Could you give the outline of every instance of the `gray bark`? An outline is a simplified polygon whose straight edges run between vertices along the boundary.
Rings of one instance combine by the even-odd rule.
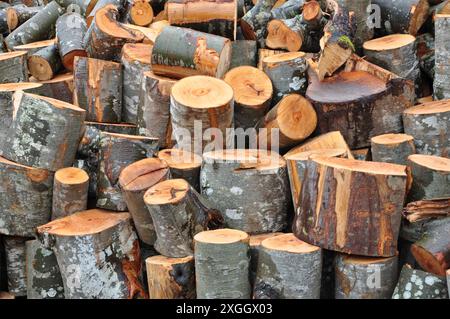
[[[36,94],[56,99],[68,103],[73,104],[73,83],[74,83],[72,74],[61,74],[48,81],[43,81],[37,82],[42,85]]]
[[[256,235],[251,235],[249,241],[249,248],[250,262],[249,266],[250,278],[250,283],[253,288],[256,279],[257,271],[259,256],[261,249],[261,244],[264,239],[270,238],[274,236],[282,235],[284,233],[278,232],[273,233],[268,233]]]
[[[437,100],[450,99],[450,92],[448,84],[449,83],[450,65],[448,60],[450,55],[450,33],[447,31],[450,30],[450,16],[437,16],[435,20],[435,75],[433,84],[434,90],[434,99]]]
[[[0,54],[0,83],[9,83],[28,82],[27,52],[23,51],[13,52]]]
[[[28,69],[32,76],[38,80],[49,80],[53,78],[60,71],[62,67],[62,63],[59,54],[57,45],[55,44],[43,48],[32,54],[28,54]]]
[[[58,40],[58,44],[59,54],[64,65],[68,70],[73,70],[73,62],[75,56],[85,56],[86,52],[83,46],[83,39],[87,31],[87,26],[84,18],[79,13],[67,13],[58,18],[56,25],[56,36]]]
[[[241,19],[241,28],[243,32],[244,36],[247,40],[256,40],[260,47],[264,47],[266,34],[267,30],[267,25],[271,17],[271,11],[273,7],[277,0],[259,0],[255,6],[244,15]]]
[[[8,292],[17,297],[20,296],[27,296],[26,266],[25,262],[26,258],[25,243],[28,238],[16,237],[4,237],[4,242],[6,254],[6,260],[8,283]]]
[[[416,149],[414,145],[414,140],[412,136],[405,136],[405,138],[403,141],[390,144],[376,143],[372,137],[371,142],[371,152],[372,160],[376,162],[384,162],[398,164],[402,165],[406,165],[409,156],[416,153]]]
[[[230,67],[229,68],[230,70],[236,67],[246,65],[256,67],[257,65],[257,45],[256,41],[250,40],[238,40],[232,42],[232,51]]]

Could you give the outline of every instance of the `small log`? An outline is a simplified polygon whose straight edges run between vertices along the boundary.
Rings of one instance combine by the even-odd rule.
[[[237,128],[242,128],[245,130],[249,128],[253,128],[269,109],[273,91],[271,80],[265,73],[255,67],[247,66],[242,66],[233,69],[226,73],[224,80],[227,83],[232,87],[234,94],[234,126]]]
[[[34,42],[28,44],[18,45],[13,47],[14,51],[27,51],[29,56],[39,51],[40,50],[45,48],[49,46],[52,46],[57,43],[56,38],[55,39],[45,40]]]
[[[27,291],[26,264],[25,261],[26,259],[25,242],[29,239],[21,237],[13,237],[5,236],[3,239],[6,255],[6,264],[8,283],[8,289],[9,293],[16,297],[27,296]]]
[[[180,258],[172,258],[159,255],[160,256],[154,256],[146,259],[147,276],[148,280],[149,298],[152,299],[195,299],[195,278],[194,261],[193,256],[189,256]]]
[[[391,299],[397,281],[398,271],[398,257],[396,256],[385,258],[364,257],[338,254],[335,263],[335,299]]]
[[[158,150],[158,140],[154,138],[136,136],[113,133],[101,132],[98,170],[97,177],[97,198],[96,207],[106,209],[118,211],[125,211],[127,208],[125,200],[119,186],[119,177],[122,170],[129,165],[139,160],[150,157],[154,157]]]
[[[42,9],[41,5],[32,6],[28,6],[24,4],[17,4],[19,5],[15,5],[11,8],[15,11],[18,21],[18,25],[22,25],[23,24],[30,19],[35,15]]]
[[[418,221],[427,220],[431,218],[450,217],[450,198],[438,198],[436,199],[422,200],[408,203],[404,209],[403,215],[411,224]]]
[[[250,262],[249,266],[250,276],[250,283],[253,291],[254,284],[256,279],[259,256],[260,252],[262,248],[261,243],[266,239],[271,238],[275,236],[284,235],[280,232],[275,232],[273,233],[267,233],[255,235],[251,235],[249,241],[249,246]]]
[[[183,179],[173,179],[161,182],[148,189],[144,196],[144,200],[151,215],[157,236],[154,246],[159,253],[167,257],[185,257],[193,254],[193,239],[195,235],[201,231],[220,228],[222,226],[223,220],[221,213],[217,210],[210,207],[208,203]]]
[[[130,23],[135,25],[142,26],[146,26],[150,25],[154,17],[154,13],[149,1],[143,0],[127,0],[125,7],[125,20]]]
[[[408,195],[409,202],[418,200],[427,199],[450,197],[450,189],[448,186],[450,182],[450,159],[442,157],[418,154],[408,156],[408,166],[410,167],[412,178],[413,179],[411,188]]]
[[[107,211],[95,209],[76,213],[41,226],[37,230],[39,238],[46,248],[53,250],[56,256],[63,280],[66,299],[105,299],[146,298],[147,295],[140,281],[141,269],[139,242],[131,223],[131,219],[129,213],[111,213]]]
[[[83,57],[75,57],[74,64],[74,104],[86,110],[86,120],[92,121],[116,123],[120,123],[122,111],[122,67],[120,63]]]
[[[372,160],[376,162],[383,162],[404,165],[406,165],[409,156],[416,153],[416,149],[414,145],[414,139],[411,135],[403,134],[385,134],[377,136],[371,138],[371,152]]]
[[[49,80],[36,82],[42,86],[38,90],[38,94],[47,97],[55,99],[72,104],[73,104],[74,84],[74,78],[72,73],[67,73],[65,74],[56,75],[52,80]],[[38,81],[31,77],[30,81]]]
[[[200,178],[202,194],[214,204],[224,215],[226,226],[235,229],[239,229],[253,234],[282,231],[287,225],[287,219],[290,206],[288,181],[286,163],[283,158],[274,152],[255,150],[230,150],[210,152],[203,154],[203,163]]]
[[[16,11],[12,8],[10,7],[2,10],[0,10],[0,34],[8,34],[18,26],[19,22],[18,16]]]
[[[279,50],[261,49],[259,49],[258,52],[258,66],[257,64],[258,69],[263,70],[263,60],[267,57],[279,54],[285,53],[285,51]]]
[[[75,56],[87,56],[87,52],[83,46],[83,39],[87,31],[87,25],[84,18],[79,13],[67,13],[58,18],[56,25],[56,36],[58,40],[58,47],[59,53],[62,63],[67,70],[73,71],[74,67],[74,60]]]
[[[241,18],[240,23],[241,29],[245,39],[250,40],[256,40],[260,47],[264,47],[266,33],[267,31],[267,25],[271,17],[271,11],[273,7],[277,0],[259,0],[252,9],[251,9]]]
[[[194,239],[195,243],[195,263],[197,299],[249,299],[251,294],[251,289],[249,281],[249,235],[242,231],[230,229],[221,229],[210,231],[202,232],[196,235]]]
[[[141,241],[149,245],[154,245],[156,238],[155,228],[149,211],[146,206],[144,200],[144,194],[149,188],[160,182],[167,180],[170,176],[169,169],[166,163],[156,158],[146,158],[133,163],[124,168],[120,174],[119,178],[119,182],[125,202],[132,217],[139,237]]]
[[[251,66],[256,67],[257,63],[257,45],[256,41],[250,40],[238,40],[232,42],[232,53],[230,66],[229,68],[230,70],[236,67],[243,66]]]
[[[335,158],[315,157],[307,163],[305,176],[301,191],[300,205],[294,221],[293,232],[300,239],[323,248],[355,255],[388,257],[396,255],[397,250],[397,241],[400,228],[401,215],[407,184],[406,166],[387,163],[377,163],[360,161],[342,158]]]
[[[298,15],[305,9],[305,4],[306,6],[307,7],[312,5],[307,5],[307,3],[312,2],[317,2],[315,1],[311,1],[305,2],[305,0],[289,0],[278,6],[274,6],[274,7],[271,11],[271,19],[289,19],[294,17]]]
[[[392,299],[448,299],[448,293],[446,285],[445,277],[439,277],[421,270],[411,268],[411,265],[404,265],[401,271],[398,282],[393,294]]]
[[[58,50],[58,46],[56,44],[51,46],[46,47],[28,56],[27,65],[28,63],[28,69],[31,75],[38,80],[42,81],[52,79],[56,74],[62,67],[62,63],[59,54]]]
[[[27,299],[64,299],[64,288],[61,275],[54,252],[46,248],[37,240],[30,240],[25,242],[26,248],[26,267],[27,289]]]
[[[94,20],[96,13],[101,9],[110,4],[115,6],[119,9],[123,10],[123,7],[125,3],[125,1],[119,0],[95,0],[90,2],[94,2],[94,5],[89,12],[85,14],[87,26],[89,28]]]
[[[231,62],[231,41],[226,38],[180,27],[168,26],[164,28],[156,39],[152,52],[152,69],[155,74],[178,79],[188,76],[197,75],[207,75],[222,78],[227,71]]]
[[[27,56],[27,51],[13,51],[15,52],[0,53],[0,83],[9,83],[28,82]]]

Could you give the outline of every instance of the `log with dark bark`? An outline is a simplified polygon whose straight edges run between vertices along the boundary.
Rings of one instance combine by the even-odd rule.
[[[27,56],[27,51],[13,51],[15,52],[0,53],[0,83],[9,83],[28,82]]]
[[[232,42],[232,51],[230,67],[228,68],[232,69],[239,66],[251,66],[256,67],[257,63],[257,45],[256,41],[250,40],[238,40]]]
[[[0,10],[0,34],[8,34],[18,26],[19,22],[18,16],[16,11],[12,8],[11,7]]]
[[[385,134],[377,136],[371,138],[371,152],[372,160],[376,162],[384,162],[403,165],[406,165],[409,156],[416,153],[416,149],[414,145],[414,138],[410,135],[398,133],[399,134]]]
[[[43,7],[39,5],[40,6],[28,6],[24,4],[17,4],[12,7],[12,8],[16,13],[18,21],[18,25],[22,25],[23,24],[30,19],[40,11]]]
[[[52,46],[57,43],[57,41],[55,37],[54,39],[46,40],[39,41],[21,45],[14,46],[14,51],[27,51],[29,56],[39,51],[40,50],[49,46]]]
[[[123,14],[125,17],[125,21],[130,23],[134,25],[142,26],[146,26],[150,25],[154,17],[154,13],[150,3],[146,0],[127,0],[125,6],[125,13]]]
[[[220,228],[223,222],[223,218],[221,212],[214,208],[203,198],[183,179],[173,179],[161,182],[148,189],[144,196],[144,200],[151,215],[155,229],[157,237],[154,247],[161,254],[167,257],[184,257],[194,254],[193,240],[194,236],[201,231]]]
[[[403,214],[408,221],[412,223],[423,220],[426,220],[430,218],[446,217],[450,217],[450,198],[438,198],[436,199],[422,200],[408,203],[404,209]]]
[[[430,79],[434,79],[435,75],[435,42],[434,35],[427,33],[416,36],[417,48],[417,53],[419,60],[420,67],[421,71],[425,73]]]
[[[251,235],[249,241],[249,248],[250,262],[249,266],[250,278],[250,283],[253,291],[254,284],[256,279],[258,262],[261,249],[262,249],[261,243],[266,239],[281,235],[284,233],[278,232],[274,232],[272,233],[267,233],[256,235]]]
[[[54,45],[48,46],[28,56],[27,62],[29,73],[36,79],[41,81],[48,80],[52,79],[62,68],[62,64],[58,50],[58,46],[55,43]]]
[[[72,73],[67,73],[56,76],[50,80],[36,82],[42,86],[37,90],[38,94],[47,97],[53,98],[68,103],[73,104],[74,79]],[[38,81],[31,77],[30,81]]]
[[[5,236],[3,239],[6,255],[6,264],[8,283],[8,292],[16,297],[27,296],[26,260],[26,255],[25,242],[29,239],[22,237],[15,237]]]
[[[260,47],[264,47],[265,40],[267,29],[267,25],[271,17],[271,11],[277,0],[261,0],[256,3],[254,7],[247,12],[241,19],[240,24],[245,39],[250,40],[256,40]]]
[[[66,299],[107,299],[146,298],[147,294],[141,282],[141,264],[138,238],[133,229],[129,213],[114,213],[95,209],[76,213],[41,226],[37,229],[39,238],[46,248],[54,250],[63,280]]]

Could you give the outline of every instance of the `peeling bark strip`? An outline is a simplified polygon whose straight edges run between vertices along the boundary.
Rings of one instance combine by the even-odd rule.
[[[120,63],[83,57],[75,57],[74,64],[74,104],[87,111],[86,116],[86,121],[92,121],[116,123],[120,123],[122,112],[122,67]]]
[[[64,299],[64,288],[61,275],[54,252],[46,248],[37,240],[26,241],[26,267],[27,289],[27,299]]]
[[[408,203],[404,209],[403,214],[406,219],[410,222],[413,223],[417,221],[426,220],[430,218],[443,217],[450,217],[450,197],[448,198],[440,198],[428,200],[424,200],[412,202]]]
[[[180,258],[173,258],[162,256],[154,256],[146,259],[146,265],[150,299],[195,299],[196,295],[195,288],[195,273],[193,256],[191,256]]]
[[[157,237],[154,247],[161,254],[168,257],[185,257],[193,254],[193,236],[202,231],[220,228],[223,222],[223,218],[221,212],[212,208],[210,204],[203,198],[183,179],[174,179],[161,182],[148,189],[144,196],[144,200],[151,215],[155,229]]]
[[[398,282],[392,297],[394,299],[448,299],[448,291],[446,286],[445,277],[441,277],[416,269],[412,269],[410,265],[405,265],[402,269]]]
[[[25,165],[47,169],[51,171],[55,171],[63,167],[67,167],[72,165],[81,136],[81,131],[85,115],[85,111],[73,105],[57,100],[27,93],[24,93],[18,105],[19,105],[17,112],[3,147],[3,156],[12,161]]]
[[[34,53],[28,56],[27,65],[28,63],[28,69],[31,75],[38,80],[49,80],[53,78],[56,74],[62,67],[62,63],[59,54],[57,45],[53,43],[53,45],[45,47]]]
[[[6,255],[6,263],[8,283],[8,291],[16,297],[21,296],[27,296],[26,268],[25,259],[26,261],[25,243],[28,238],[17,237],[13,237],[5,236],[3,239]]]
[[[306,243],[299,240],[291,233],[266,239],[262,242],[258,260],[257,275],[253,292],[254,299],[320,299],[322,260],[322,250],[318,247]]]
[[[448,85],[449,81],[450,65],[449,59],[450,51],[449,37],[450,33],[448,31],[450,28],[450,15],[439,15],[441,14],[435,16],[435,73],[433,85],[433,93],[435,101],[436,100],[450,99],[450,91]]]
[[[155,74],[178,79],[189,76],[196,75],[207,75],[220,78],[227,72],[231,61],[231,41],[226,38],[185,28],[168,26],[164,28],[156,39],[152,52],[152,69]]]
[[[150,157],[154,157],[158,150],[158,139],[154,138],[142,137],[131,135],[101,132],[98,172],[97,175],[97,200],[96,207],[118,211],[125,211],[127,207],[121,191],[119,187],[119,178],[120,174],[125,167],[139,160]]]
[[[194,239],[195,245],[195,263],[197,299],[249,299],[251,295],[251,289],[249,281],[249,235],[242,231],[230,229],[221,229],[210,231],[202,232],[196,235]]]
[[[326,249],[357,255],[387,257],[394,256],[397,252],[397,242],[400,226],[403,203],[406,191],[407,175],[405,166],[393,164],[367,162],[341,158],[331,158],[317,157],[307,162],[304,182],[302,186],[300,206],[296,213],[293,228],[294,234],[300,239]]]
[[[267,151],[249,150],[233,150],[217,151],[205,153],[200,177],[201,189],[202,194],[214,204],[223,213],[226,226],[235,229],[239,229],[252,234],[281,231],[287,224],[287,217],[290,206],[286,162],[276,153]]]
[[[256,41],[250,40],[237,40],[232,42],[232,53],[230,66],[229,68],[230,70],[236,67],[245,65],[250,66],[257,67],[257,45]]]
[[[154,245],[156,238],[156,233],[150,213],[145,204],[144,199],[145,192],[151,187],[158,183],[170,178],[169,170],[166,163],[156,158],[148,158],[132,163],[123,169],[119,177],[119,182],[125,202],[132,217],[140,240],[149,245]]]
[[[27,56],[27,51],[13,51],[15,52],[0,53],[0,83],[9,83],[28,82]]]
[[[256,40],[260,47],[264,47],[265,40],[267,29],[267,25],[271,17],[271,11],[277,0],[259,0],[252,9],[251,9],[241,18],[240,23],[241,28],[245,39],[250,40]]]
[[[53,98],[68,103],[73,104],[73,97],[74,85],[73,74],[69,73],[58,75],[50,80],[37,82],[42,85],[39,89],[37,94],[47,97]]]
[[[284,234],[280,232],[275,232],[273,233],[268,233],[256,235],[251,235],[249,241],[249,248],[250,262],[249,266],[250,276],[250,283],[253,291],[254,284],[256,279],[258,262],[261,249],[262,249],[261,243],[266,239]]]
[[[75,56],[86,56],[87,53],[83,46],[83,39],[87,31],[87,26],[84,18],[79,13],[67,13],[58,18],[56,25],[56,36],[58,40],[58,48],[62,63],[66,69],[72,71],[73,69],[74,60]]]
[[[390,299],[395,288],[398,272],[398,257],[380,258],[352,256],[338,254],[335,263],[335,299]]]
[[[411,135],[403,134],[385,134],[377,136],[371,138],[371,150],[372,160],[376,162],[383,162],[404,165],[406,165],[409,156],[416,153],[416,149],[414,145],[414,139]]]
[[[140,281],[142,274],[139,245],[138,239],[132,227],[130,215],[126,213],[112,213],[107,211],[95,209],[81,212],[53,221],[45,225],[38,227],[38,236],[46,248],[54,250],[63,280],[65,295],[66,299],[109,299],[146,298],[147,295]]]

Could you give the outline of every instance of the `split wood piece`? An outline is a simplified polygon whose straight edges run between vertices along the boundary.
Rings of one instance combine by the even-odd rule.
[[[257,67],[257,45],[256,41],[250,40],[237,40],[232,42],[232,53],[230,66],[229,68],[230,70],[236,67],[243,66],[248,66]]]
[[[258,69],[263,70],[263,60],[266,58],[271,56],[280,54],[285,53],[285,51],[279,50],[263,49],[259,49],[258,52],[258,66],[257,64]]]
[[[391,299],[394,290],[396,285],[398,273],[398,256],[383,258],[364,257],[338,254],[335,261],[335,299]]]
[[[29,239],[21,237],[13,237],[5,236],[3,239],[6,255],[6,264],[8,283],[8,292],[17,297],[27,296],[26,260],[25,242]]]
[[[289,185],[285,160],[276,153],[263,150],[247,150],[241,149],[235,150],[229,149],[222,151],[214,151],[203,154],[203,161],[200,178],[202,194],[214,204],[223,214],[227,227],[238,229],[254,234],[281,231],[287,226],[287,218],[290,207],[289,190]]]
[[[223,218],[219,210],[213,209],[184,179],[173,179],[161,182],[148,189],[144,196],[144,200],[151,215],[157,236],[154,246],[159,253],[167,257],[185,257],[193,254],[193,239],[195,235],[201,231],[220,228],[223,222]]]
[[[158,150],[158,139],[154,138],[120,134],[114,133],[101,132],[99,159],[97,178],[97,198],[96,207],[117,211],[125,211],[127,208],[125,200],[119,186],[119,177],[123,169],[129,165],[139,160],[155,156]]]
[[[175,179],[176,178],[180,178],[186,180],[196,191],[200,192],[200,170],[202,163],[202,157],[194,153],[189,152],[181,149],[163,149],[158,154],[158,158],[166,162],[170,170],[171,177]]]
[[[27,56],[27,51],[13,51],[15,52],[0,53],[0,83],[7,83],[28,82]]]
[[[153,10],[148,0],[128,0],[126,1],[124,17],[126,21],[132,24],[140,26],[146,26],[150,25],[153,19],[154,15]]]
[[[286,53],[270,56],[263,59],[263,71],[268,75],[272,82],[274,89],[274,95],[272,99],[272,105],[276,104],[284,97],[289,94],[293,93],[305,95],[308,83],[307,76],[307,70],[308,66],[304,52],[292,52],[290,53]]]
[[[395,288],[392,299],[448,299],[448,294],[445,277],[439,277],[421,270],[414,269],[408,264],[402,268],[397,285]]]
[[[403,134],[385,134],[377,136],[371,138],[371,152],[372,160],[376,162],[383,162],[404,165],[406,165],[409,156],[416,153],[416,149],[414,145],[414,139],[411,135]]]
[[[14,51],[27,51],[28,55],[29,56],[39,51],[40,50],[49,46],[52,46],[57,43],[56,38],[55,39],[45,40],[34,42],[29,44],[19,45],[14,47]]]
[[[322,260],[322,252],[320,248],[301,241],[291,233],[265,239],[261,244],[261,248],[259,253],[257,273],[253,294],[254,299],[320,299]]]
[[[275,7],[271,10],[271,20],[276,19],[289,19],[294,17],[298,15],[304,10],[306,4],[306,7],[311,6],[307,4],[310,2],[317,2],[315,1],[310,1],[305,3],[305,0],[289,0],[284,2],[284,3],[277,7],[273,6]],[[315,6],[315,4],[312,5],[313,6]]]
[[[252,9],[251,9],[241,18],[240,23],[241,29],[245,39],[250,40],[256,40],[261,48],[265,46],[265,40],[267,29],[267,25],[271,17],[271,11],[273,7],[277,0],[259,0]]]
[[[115,123],[120,123],[122,112],[122,67],[120,63],[76,56],[74,62],[74,104],[86,110],[86,120],[93,121]]]
[[[28,69],[31,75],[38,80],[43,81],[52,79],[56,74],[62,67],[62,64],[58,50],[58,46],[55,44],[44,48],[28,56],[27,65],[28,63]]]
[[[207,75],[222,78],[227,71],[231,62],[231,41],[226,38],[185,28],[167,26],[161,32],[156,39],[152,52],[152,69],[155,74],[179,79],[185,77],[195,75]]]
[[[18,26],[19,22],[17,13],[13,8],[9,7],[0,11],[0,34],[8,34]]]
[[[222,80],[207,76],[193,76],[182,79],[173,85],[170,96],[170,112],[173,136],[179,148],[201,154],[213,145],[220,145],[221,148],[232,143],[233,135],[230,129],[233,125],[233,90],[229,84]],[[201,135],[198,131],[198,121],[201,121]],[[218,132],[212,132],[206,131],[210,128],[215,128]]]
[[[58,48],[62,63],[67,70],[73,71],[74,67],[74,60],[75,56],[87,56],[87,52],[83,46],[83,39],[87,31],[87,26],[84,18],[79,13],[67,13],[58,18],[56,25],[56,34],[58,41]]]
[[[140,240],[149,245],[154,245],[156,238],[156,234],[151,215],[144,201],[144,194],[149,188],[157,184],[170,178],[169,168],[165,162],[155,158],[146,158],[133,163],[124,168],[120,174],[119,178],[119,182],[125,202],[132,217]]]
[[[31,18],[17,28],[5,38],[5,42],[8,49],[11,50],[17,45],[26,44],[42,40],[45,40],[50,38],[53,31],[54,24],[58,18],[62,13],[63,9],[54,1],[52,1]]]
[[[144,72],[151,70],[151,57],[152,45],[139,43],[128,43],[123,46],[121,61],[123,68],[123,82],[122,119],[123,122],[132,123],[136,124],[137,120],[137,111],[140,100],[141,85]]]
[[[450,156],[450,139],[448,135],[450,131],[450,101],[436,101],[426,103],[406,109],[403,113],[403,121],[405,133],[412,135],[414,138],[414,142],[418,153],[446,157]]]
[[[147,258],[146,262],[149,296],[150,299],[195,299],[196,294],[195,289],[195,273],[193,256],[189,256],[180,258],[172,258],[159,255]]]
[[[125,43],[132,43],[141,42],[144,38],[143,34],[138,31],[126,28],[122,23],[118,22],[119,14],[118,8],[114,5],[110,4],[98,10],[95,14],[95,19],[89,27],[84,39],[84,46],[89,57],[98,59],[109,60],[119,62],[122,48]]]
[[[57,75],[51,80],[41,81],[37,82],[37,80],[33,78],[30,78],[30,81],[36,82],[42,86],[38,90],[38,94],[43,96],[55,99],[72,104],[73,104],[74,86],[74,78],[72,73],[63,74]]]
[[[450,197],[450,159],[442,157],[428,155],[416,154],[408,157],[408,166],[410,167],[412,178],[413,179],[411,188],[408,196],[409,202],[418,200],[427,199]]]
[[[171,147],[173,143],[172,138],[172,128],[170,118],[170,94],[173,86],[177,81],[173,79],[155,75],[152,71],[143,72],[142,84],[137,112],[136,121],[139,135],[155,137],[159,138],[159,144],[160,148]]]
[[[220,229],[198,233],[194,238],[195,246],[195,257],[196,287],[198,299],[249,299],[251,295],[251,288],[249,280],[249,235],[242,231],[231,229]]]
[[[87,209],[89,178],[88,174],[84,170],[73,167],[66,167],[55,172],[53,189],[52,208],[52,220],[68,216],[76,212],[82,211]]]
[[[163,28],[167,26],[166,20],[162,20],[164,21],[162,25],[158,23],[161,26],[157,28],[144,27],[138,26],[131,24],[123,24],[123,27],[140,32],[144,37],[142,41],[145,44],[149,44],[153,45],[154,44],[156,39],[161,32]]]
[[[450,71],[450,64],[448,60],[448,57],[450,53],[449,38],[449,33],[447,32],[448,26],[450,22],[450,14],[442,14],[436,15],[435,24],[435,74],[433,84],[433,91],[434,99],[437,100],[450,99],[450,91],[448,87],[449,78],[448,75]]]
[[[432,218],[450,217],[450,198],[436,198],[438,199],[422,200],[408,203],[406,207],[404,208],[403,215],[409,222],[413,223],[418,221],[425,220]]]
[[[400,228],[402,210],[407,184],[406,166],[387,163],[366,162],[342,158],[331,158],[315,157],[306,164],[306,172],[301,192],[300,206],[297,212],[293,228],[294,234],[300,239],[321,247],[327,249],[355,255],[389,257],[397,254],[397,241]]]
[[[170,25],[179,26],[221,36],[234,40],[236,39],[237,23],[237,1],[231,0],[172,0],[167,2],[165,9],[167,11],[168,21]]]
[[[27,299],[64,299],[64,288],[61,275],[54,252],[46,248],[37,240],[30,240],[25,242],[26,248],[26,269],[27,291]]]
[[[90,12],[85,14],[87,26],[89,28],[94,20],[96,13],[101,9],[108,5],[113,5],[122,10],[125,3],[123,0],[97,0],[99,1],[94,0],[95,3]]]
[[[415,36],[428,18],[429,4],[428,0],[404,0],[396,2],[394,6],[391,0],[372,0],[372,5],[377,5],[381,11],[381,29],[376,31],[384,35],[396,33],[406,33]]]
[[[13,6],[12,8],[15,12],[18,20],[18,25],[22,25],[23,24],[30,19],[35,15],[43,8],[42,5],[30,6],[26,5],[22,3],[23,4],[18,4]]]
[[[105,299],[146,298],[146,293],[140,281],[141,273],[141,266],[139,242],[132,225],[130,215],[126,213],[113,213],[103,210],[95,209],[76,213],[41,226],[37,230],[39,238],[46,248],[54,250],[63,280],[66,299]]]
[[[12,162],[0,157],[0,208],[2,212],[0,219],[0,233],[7,235],[20,236],[34,236],[36,227],[49,221],[51,216],[52,196],[52,191],[54,174],[46,170],[29,167]]]
[[[233,69],[227,72],[223,80],[232,87],[234,94],[234,127],[246,129],[255,127],[255,126],[266,113],[269,110],[273,91],[271,79],[263,72],[255,67],[247,66],[242,66]]]

